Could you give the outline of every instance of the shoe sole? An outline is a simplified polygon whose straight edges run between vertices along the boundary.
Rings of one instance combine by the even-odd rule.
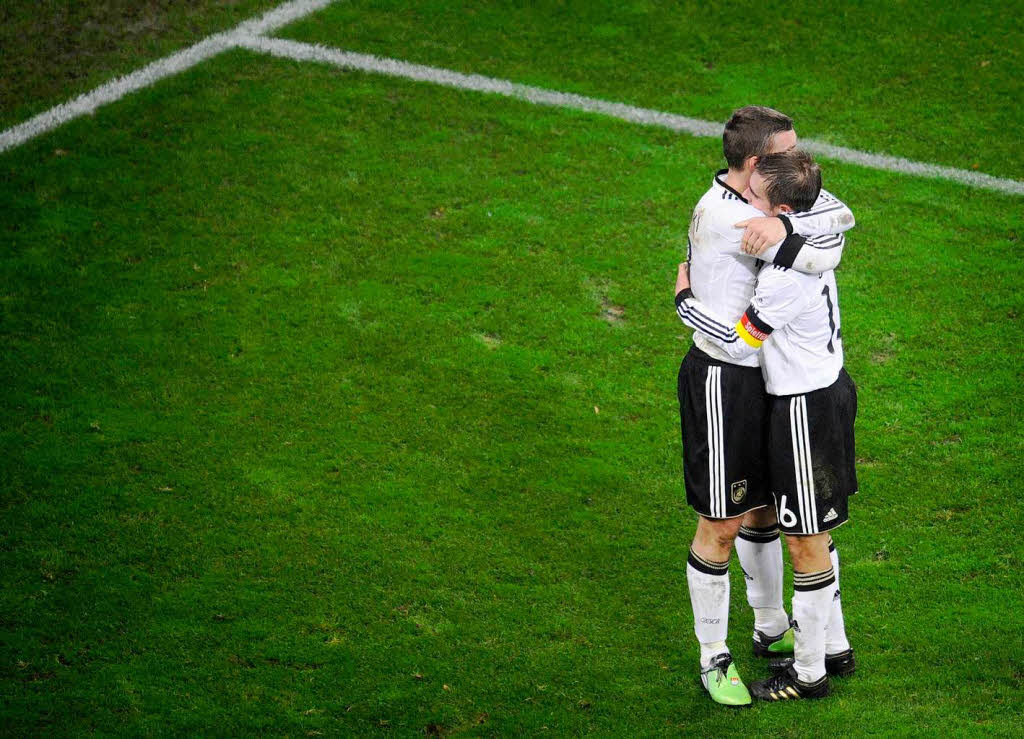
[[[760,702],[773,703],[794,702],[800,700],[810,700],[819,699],[827,697],[833,692],[830,684],[827,681],[822,691],[816,694],[801,694],[799,698],[786,698],[778,700],[767,697],[761,697],[751,692],[752,699]]]
[[[801,700],[813,700],[826,698],[831,694],[831,690],[828,690],[819,694],[809,695],[802,695],[798,698],[795,699],[791,698],[776,700],[769,698],[755,698],[759,701],[769,703],[776,703],[793,702]]]

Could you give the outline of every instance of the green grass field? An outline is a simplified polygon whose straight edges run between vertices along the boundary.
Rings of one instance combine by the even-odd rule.
[[[1024,619],[1021,362],[1016,335],[1024,309],[1021,198],[822,160],[826,184],[858,215],[839,275],[847,367],[859,386],[859,494],[838,534],[847,627],[860,667],[828,700],[726,712],[701,693],[684,566],[695,523],[682,488],[675,375],[690,338],[673,311],[672,290],[691,209],[720,165],[720,144],[575,112],[233,50],[0,156],[2,590],[0,609],[3,734],[423,735],[1017,735],[1024,720]],[[794,114],[801,136],[1019,179],[1024,159],[1014,133],[1021,101],[1021,27],[1008,5],[937,11],[900,1],[858,11],[749,11],[761,34],[737,24],[743,13],[654,5],[475,5],[467,9],[354,2],[330,7],[278,35],[719,120],[744,102],[766,102]],[[750,612],[734,565],[730,645],[748,682],[768,673],[749,656]],[[4,106],[5,125],[52,104],[53,88],[18,82],[27,95]],[[218,27],[227,10],[212,3],[194,41],[268,6],[243,2],[241,16]],[[133,53],[138,66],[167,51],[159,39]],[[17,69],[56,69],[26,57]]]

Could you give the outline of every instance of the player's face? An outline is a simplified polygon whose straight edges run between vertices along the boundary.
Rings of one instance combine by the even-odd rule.
[[[765,195],[765,179],[755,170],[752,174],[747,188],[742,195],[750,204],[767,215],[777,215],[777,209],[773,209]]]
[[[794,130],[790,130],[777,133],[772,137],[772,145],[770,153],[778,153],[792,150],[796,148],[797,144],[797,136]]]

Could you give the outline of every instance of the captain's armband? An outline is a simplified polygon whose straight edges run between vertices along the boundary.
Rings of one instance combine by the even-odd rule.
[[[736,334],[748,345],[756,349],[761,347],[762,343],[770,336],[774,329],[757,315],[752,304],[746,310],[735,327]]]

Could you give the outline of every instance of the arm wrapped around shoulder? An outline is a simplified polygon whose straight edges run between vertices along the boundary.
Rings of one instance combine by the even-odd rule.
[[[838,234],[807,238],[794,233],[786,238],[772,261],[776,265],[808,274],[815,274],[835,269],[840,262],[845,244],[845,236]]]

